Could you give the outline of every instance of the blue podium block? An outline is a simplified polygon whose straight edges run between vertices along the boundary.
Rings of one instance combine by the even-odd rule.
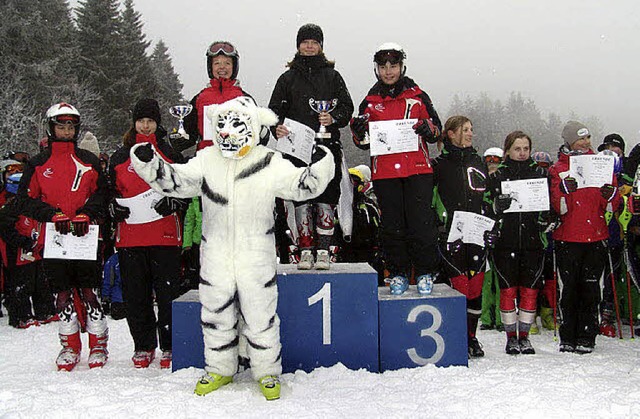
[[[431,296],[420,296],[414,286],[410,286],[409,290],[400,296],[391,295],[389,288],[380,288],[378,293],[379,303],[380,365],[381,371],[416,367],[432,363],[437,366],[468,365],[466,318],[466,297],[444,284],[435,284]]]
[[[351,369],[364,368],[373,372],[379,372],[378,339],[377,274],[368,264],[359,263],[355,264],[332,264],[330,271],[298,271],[295,265],[280,265],[278,279],[279,297],[278,312],[281,322],[282,362],[284,372],[293,372],[300,369],[308,372],[319,366],[331,366],[339,362]]]
[[[377,273],[368,264],[332,264],[330,271],[299,271],[295,265],[279,265],[277,279],[279,298],[277,311],[281,321],[280,330],[282,349],[282,364],[284,372],[293,372],[300,369],[308,372],[319,366],[330,366],[340,362],[352,369],[365,368],[374,372],[379,371],[378,345],[378,312]],[[204,345],[200,323],[201,306],[197,290],[192,290],[175,300],[172,307],[173,371],[191,366],[204,368]]]

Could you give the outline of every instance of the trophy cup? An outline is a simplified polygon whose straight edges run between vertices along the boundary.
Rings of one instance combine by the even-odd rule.
[[[313,98],[309,98],[309,104],[313,111],[317,112],[319,114],[322,112],[327,112],[329,113],[333,111],[337,105],[338,99],[326,100],[316,100]],[[320,125],[319,131],[316,134],[315,138],[320,139],[331,139],[331,134],[326,131],[326,127],[324,125]]]
[[[184,128],[184,124],[183,122],[185,117],[190,114],[193,108],[192,104],[187,104],[185,105],[177,105],[170,107],[169,111],[172,116],[178,118],[179,122],[179,127],[177,132],[183,137],[188,138],[187,134]]]

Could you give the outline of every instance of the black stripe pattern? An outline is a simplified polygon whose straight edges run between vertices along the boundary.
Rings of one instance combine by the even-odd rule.
[[[236,177],[236,181],[247,178],[261,171],[267,167],[270,163],[272,159],[274,154],[273,152],[269,152],[263,159],[248,167],[241,171]]]
[[[221,195],[215,192],[210,188],[205,179],[203,179],[202,187],[201,188],[202,194],[214,203],[224,206],[228,205],[228,199]]]

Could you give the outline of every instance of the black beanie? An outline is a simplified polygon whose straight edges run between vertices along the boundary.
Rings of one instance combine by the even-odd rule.
[[[305,40],[310,39],[315,40],[319,43],[322,48],[323,46],[323,34],[322,30],[318,25],[312,24],[305,24],[298,30],[297,37],[297,41],[296,48],[299,48],[300,44]]]
[[[132,112],[132,118],[134,123],[138,120],[144,118],[148,118],[153,119],[159,126],[161,123],[161,116],[159,107],[158,102],[154,99],[144,98],[146,99],[140,99],[135,105]]]

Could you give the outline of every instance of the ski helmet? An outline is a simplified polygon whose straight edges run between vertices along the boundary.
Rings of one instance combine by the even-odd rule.
[[[489,148],[485,151],[483,156],[485,157],[490,156],[496,156],[500,158],[503,158],[504,154],[502,149],[498,147],[493,147]]]
[[[542,151],[536,151],[538,152],[534,152],[531,156],[532,160],[536,162],[539,165],[543,164],[542,165],[547,167],[553,164],[553,161],[550,154],[546,152]]]
[[[214,57],[221,55],[224,55],[232,59],[233,67],[231,78],[235,80],[237,77],[239,69],[239,54],[236,48],[228,41],[216,41],[211,44],[206,51],[207,63],[207,72],[210,79],[214,78],[211,66]]]
[[[6,182],[5,189],[7,192],[15,195],[17,192],[20,181],[22,177],[23,173],[15,173],[8,177]]]
[[[80,114],[75,107],[65,102],[61,102],[50,107],[47,111],[45,116],[46,130],[47,135],[50,141],[56,140],[55,136],[54,125],[65,125],[70,124],[75,127],[75,133],[73,138],[74,142],[79,137],[80,118]]]
[[[378,65],[383,66],[387,62],[394,64],[401,63],[401,76],[404,76],[406,72],[406,67],[405,62],[407,57],[403,47],[396,43],[388,42],[379,46],[373,56],[374,66],[374,73],[379,80]]]

